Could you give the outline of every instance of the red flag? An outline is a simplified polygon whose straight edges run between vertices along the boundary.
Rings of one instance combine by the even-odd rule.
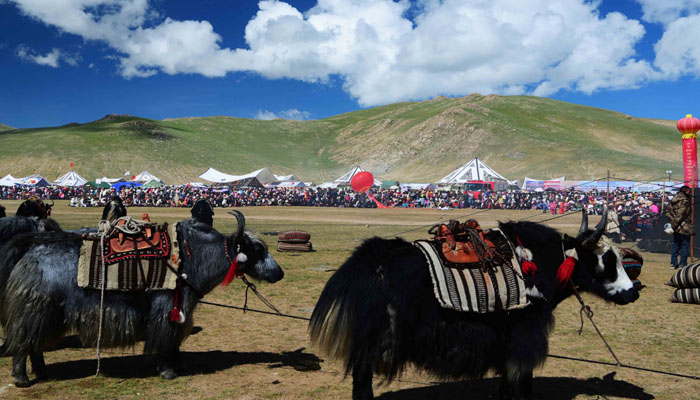
[[[136,176],[134,175],[132,175],[131,180],[134,180]]]
[[[70,164],[70,168],[73,168],[74,164],[72,161]]]

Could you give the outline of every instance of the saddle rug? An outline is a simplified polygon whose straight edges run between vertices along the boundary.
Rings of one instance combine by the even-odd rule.
[[[440,243],[433,241],[419,240],[413,243],[423,252],[426,259],[433,284],[435,296],[441,307],[458,311],[483,313],[523,308],[530,304],[526,294],[526,287],[522,277],[521,268],[511,244],[502,232],[495,228],[488,232],[496,240],[506,240],[510,249],[507,260],[501,265],[489,268],[485,271],[480,268],[455,268],[446,266],[441,256],[442,248]]]
[[[177,275],[168,268],[168,264],[177,271],[179,262],[179,249],[176,230],[177,223],[170,225],[166,224],[150,227],[150,235],[146,234],[147,241],[140,237],[133,238],[115,233],[103,239],[104,260],[107,268],[105,290],[135,291],[140,290],[172,290],[176,289]],[[103,266],[101,260],[100,238],[96,240],[84,240],[80,250],[78,269],[78,286],[82,288],[102,289]]]

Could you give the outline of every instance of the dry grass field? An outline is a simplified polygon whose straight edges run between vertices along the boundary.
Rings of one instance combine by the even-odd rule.
[[[106,349],[102,351],[102,376],[95,378],[96,356],[94,349],[85,349],[69,338],[60,348],[45,355],[51,379],[24,389],[15,388],[10,377],[11,358],[0,358],[0,398],[27,399],[247,399],[348,399],[351,392],[351,378],[344,379],[341,366],[320,356],[308,345],[307,322],[204,305],[200,305],[195,313],[195,330],[181,347],[187,372],[174,381],[161,380],[146,357],[141,355],[141,345],[128,349]],[[286,274],[283,280],[275,284],[258,283],[259,290],[283,312],[308,318],[326,280],[364,238],[399,234],[409,240],[426,237],[427,225],[452,218],[462,219],[471,214],[486,228],[495,226],[499,220],[541,220],[552,217],[532,211],[470,211],[297,208],[242,208],[251,230],[262,233]],[[646,286],[637,302],[623,307],[607,303],[590,295],[583,295],[595,312],[595,320],[623,363],[692,375],[700,375],[700,306],[669,303],[672,288],[664,285],[670,275],[667,255],[644,253],[645,262],[640,279]],[[604,365],[549,358],[544,367],[535,371],[535,392],[538,399],[700,399],[700,381]],[[490,376],[476,381],[442,383],[419,371],[408,371],[399,381],[374,387],[378,399],[494,399],[498,380]],[[576,334],[580,324],[578,303],[571,297],[555,310],[557,324],[550,338],[551,354],[610,362],[612,358],[587,320],[582,335]],[[310,232],[315,251],[310,253],[277,253],[275,232],[290,229],[302,229]],[[58,202],[53,215],[65,229],[96,225],[102,210],[68,208],[65,202]],[[241,306],[244,298],[244,283],[236,281],[228,287],[215,289],[204,300]],[[190,215],[187,209],[131,209],[129,215],[138,216],[145,211],[157,222],[182,220]],[[577,214],[545,222],[563,232],[575,233],[580,222]],[[231,233],[236,220],[217,208],[214,225],[220,232]],[[254,296],[249,299],[249,307],[264,309],[264,305]],[[2,202],[10,210],[15,210],[17,202]]]

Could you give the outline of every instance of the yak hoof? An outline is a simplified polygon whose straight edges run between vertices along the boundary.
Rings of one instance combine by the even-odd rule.
[[[31,386],[31,383],[28,377],[16,377],[14,383],[16,387],[21,388],[25,388]]]
[[[175,379],[177,377],[177,373],[172,369],[166,369],[160,372],[160,376],[164,379],[169,380]]]

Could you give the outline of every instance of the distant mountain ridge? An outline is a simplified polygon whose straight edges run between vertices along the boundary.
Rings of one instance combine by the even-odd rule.
[[[0,131],[2,131],[14,129],[13,127],[3,124],[0,123]]]
[[[380,179],[420,182],[436,181],[476,156],[509,179],[538,178],[596,179],[605,176],[608,169],[619,179],[660,180],[667,169],[681,175],[681,140],[673,121],[638,118],[611,111],[531,96],[502,96],[473,94],[462,98],[436,98],[428,101],[399,103],[342,114],[321,120],[303,121],[280,120],[264,121],[221,116],[180,118],[158,121],[126,115],[110,114],[93,122],[57,127],[4,131],[0,148],[0,174],[26,175],[37,172],[52,180],[66,171],[73,161],[75,171],[89,179],[118,176],[127,171],[137,173],[145,169],[171,184],[198,180],[197,176],[210,167],[232,174],[241,174],[267,166],[277,174],[296,174],[306,181],[325,181],[338,177],[357,164],[372,172]]]

